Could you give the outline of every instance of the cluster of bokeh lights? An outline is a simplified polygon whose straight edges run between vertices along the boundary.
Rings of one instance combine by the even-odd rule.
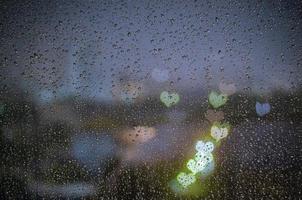
[[[187,174],[183,172],[179,173],[177,177],[177,181],[185,188],[192,184],[196,181],[196,179],[195,175],[198,173],[203,171],[213,160],[213,156],[212,152],[214,149],[214,145],[213,143],[209,141],[205,143],[201,139],[200,142],[199,140],[194,148],[198,151],[197,152],[194,157],[188,161],[186,166],[190,171],[192,173]]]
[[[185,169],[178,173],[175,179],[170,183],[173,183],[171,187],[174,192],[178,192],[185,193],[190,190],[197,181],[202,181],[203,177],[205,177],[213,171],[215,167],[214,150],[216,150],[220,143],[220,141],[228,136],[230,131],[230,124],[226,122],[221,122],[224,118],[224,113],[220,110],[217,109],[221,107],[229,100],[229,96],[236,92],[236,87],[234,83],[228,84],[222,81],[219,85],[220,92],[211,91],[208,97],[208,101],[210,105],[214,110],[210,110],[206,113],[206,117],[212,124],[208,135],[202,140],[197,140],[195,147],[196,153],[186,162]],[[162,103],[168,108],[172,107],[179,103],[180,97],[178,93],[174,92],[162,91],[159,98]],[[261,117],[269,113],[270,111],[270,105],[267,103],[260,104],[262,103],[257,102],[255,107],[256,109],[256,113]],[[168,78],[168,74],[166,70],[164,75],[160,78],[155,81],[161,82],[165,82]],[[151,73],[153,77],[157,77],[157,75],[161,74],[161,70],[155,70]]]
[[[196,152],[194,156],[186,162],[186,169],[177,174],[176,181],[177,183],[172,186],[172,188],[175,192],[180,191],[185,191],[193,185],[196,181],[200,179],[201,175],[206,175],[210,172],[214,170],[214,156],[213,154],[215,149],[218,145],[221,139],[225,138],[229,135],[230,125],[227,123],[223,123],[216,121],[212,124],[210,131],[210,138],[206,140],[197,140],[195,147]],[[211,106],[216,109],[222,106],[226,103],[228,99],[228,95],[222,93],[220,94],[216,92],[211,92],[208,99]]]
[[[201,173],[205,174],[205,171],[209,171],[214,164],[214,157],[213,152],[215,148],[215,142],[199,140],[196,144],[195,147],[196,152],[193,158],[189,159],[186,165],[186,167],[189,171],[189,173],[181,172],[177,175],[177,180],[180,185],[185,189],[191,185],[196,182],[197,178]],[[216,124],[212,126],[211,131],[211,135],[215,140],[217,142],[216,143],[227,136],[229,131],[229,125],[216,123]]]

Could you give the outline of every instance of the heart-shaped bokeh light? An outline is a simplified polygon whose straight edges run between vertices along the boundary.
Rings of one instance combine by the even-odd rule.
[[[219,84],[219,90],[222,91],[220,92],[229,96],[235,93],[237,89],[234,83],[228,83],[224,81],[221,81]]]
[[[262,104],[258,102],[256,102],[255,109],[256,107],[256,111],[258,115],[258,116],[262,117],[269,113],[271,109],[271,107],[269,103],[264,103]]]
[[[178,174],[177,177],[177,181],[185,188],[186,188],[190,185],[194,183],[196,180],[196,179],[195,175],[191,173],[189,174],[187,174],[183,172],[182,172]]]
[[[170,93],[166,91],[163,91],[160,95],[160,100],[168,107],[170,107],[177,104],[179,102],[180,98],[178,94],[176,93]]]
[[[153,68],[151,75],[154,80],[158,82],[164,82],[168,80],[169,78],[169,71],[166,69],[161,69],[155,68],[154,70]]]
[[[195,148],[198,152],[202,152],[209,153],[213,151],[214,149],[214,144],[211,142],[210,141],[206,142],[206,143],[201,140],[197,141]]]
[[[226,137],[227,137],[228,133],[228,128],[226,127],[219,127],[215,125],[211,127],[211,136],[217,141],[218,141]]]
[[[227,95],[223,94],[219,94],[216,92],[212,91],[209,96],[209,102],[215,109],[220,107],[226,103],[228,99]]]
[[[205,115],[205,118],[209,120],[211,122],[220,121],[224,119],[224,113],[221,111],[217,111],[210,109],[208,109]]]

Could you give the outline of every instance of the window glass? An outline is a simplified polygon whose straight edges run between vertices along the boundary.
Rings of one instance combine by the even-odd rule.
[[[0,147],[0,199],[298,199],[302,196],[300,188],[302,176],[301,166],[302,102],[302,50],[302,5],[300,1],[184,1],[109,0],[37,1],[1,1],[0,6]]]

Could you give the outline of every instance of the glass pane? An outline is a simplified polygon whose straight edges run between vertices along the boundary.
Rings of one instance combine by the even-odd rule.
[[[254,199],[301,199],[301,139],[302,93],[301,64],[302,52],[301,21],[302,5],[300,1],[158,1],[132,0],[99,1],[93,0],[79,1],[1,1],[0,6],[0,45],[0,131],[1,135],[0,186],[0,199]]]

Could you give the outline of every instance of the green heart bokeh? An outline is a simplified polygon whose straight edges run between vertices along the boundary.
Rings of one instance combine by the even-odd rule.
[[[209,95],[209,103],[215,108],[217,108],[223,105],[227,102],[228,98],[227,95],[223,94],[219,94],[216,92],[212,91]]]
[[[180,98],[178,94],[176,93],[170,93],[170,95],[167,91],[163,91],[160,95],[160,100],[168,107],[172,107],[170,106],[175,105],[179,102]]]
[[[196,179],[195,175],[191,173],[192,174],[187,174],[183,172],[181,172],[177,177],[178,182],[184,187],[186,188],[187,187],[196,181]]]

